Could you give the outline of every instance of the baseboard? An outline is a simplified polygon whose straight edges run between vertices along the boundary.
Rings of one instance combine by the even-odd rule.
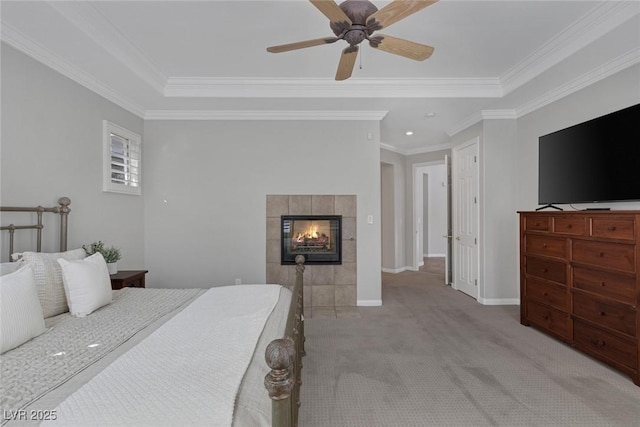
[[[362,306],[364,307],[369,306],[373,307],[374,306],[382,306],[382,301],[380,300],[357,300],[357,306]]]
[[[516,298],[506,298],[502,299],[498,298],[478,298],[478,302],[484,305],[520,305],[520,299]]]
[[[419,270],[412,267],[406,266],[405,267],[395,268],[397,269],[382,268],[382,270],[381,271],[385,273],[390,273],[395,274],[400,273],[406,271],[417,271]]]
[[[441,258],[446,257],[446,254],[435,253],[433,254],[425,254],[424,257],[431,258]]]

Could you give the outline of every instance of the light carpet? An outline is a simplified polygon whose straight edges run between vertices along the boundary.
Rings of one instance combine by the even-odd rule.
[[[519,306],[483,306],[471,298],[443,284],[442,269],[430,267],[418,272],[383,273],[383,307],[359,307],[362,317],[349,319],[312,318],[305,322],[306,341],[300,414],[300,426],[366,427],[393,426],[640,426],[640,389],[626,376],[552,338],[519,323]]]

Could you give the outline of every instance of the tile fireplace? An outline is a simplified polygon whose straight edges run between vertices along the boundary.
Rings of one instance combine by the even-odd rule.
[[[300,255],[305,256],[305,264],[323,264],[342,265],[342,257],[341,243],[342,237],[342,217],[338,215],[281,215],[281,265],[290,265],[295,264],[295,256]]]

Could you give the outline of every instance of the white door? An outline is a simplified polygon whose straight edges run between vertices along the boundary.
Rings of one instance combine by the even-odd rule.
[[[449,155],[445,155],[445,162],[447,182],[446,184],[447,188],[447,232],[443,237],[447,240],[445,256],[445,285],[451,285],[453,281],[452,278],[452,263],[453,261],[452,244],[453,233],[452,228],[452,182],[451,159]]]
[[[453,149],[453,178],[454,182],[453,249],[454,254],[453,267],[453,287],[477,299],[478,295],[477,279],[478,275],[478,227],[479,221],[478,210],[478,141],[474,140]]]

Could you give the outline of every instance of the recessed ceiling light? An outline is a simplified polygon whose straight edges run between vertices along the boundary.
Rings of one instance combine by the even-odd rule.
[[[429,118],[437,116],[435,112],[427,112],[425,115],[425,117]]]
[[[406,135],[409,136],[413,135],[413,131],[408,131],[407,130]]]

